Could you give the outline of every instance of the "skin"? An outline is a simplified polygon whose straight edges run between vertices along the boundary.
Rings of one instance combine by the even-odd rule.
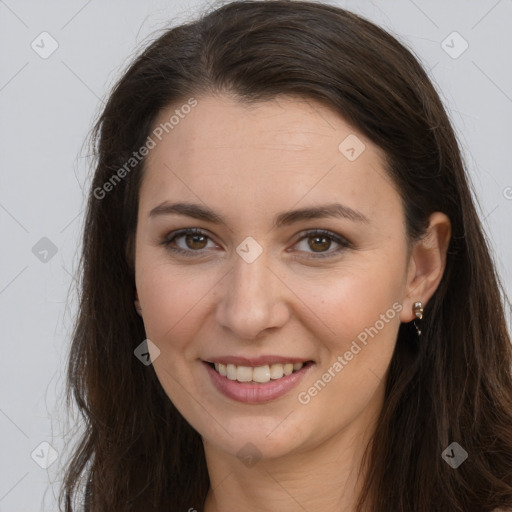
[[[443,213],[432,214],[427,238],[408,246],[401,198],[385,171],[383,152],[329,108],[308,100],[284,97],[250,106],[226,95],[196,97],[199,103],[150,152],[141,188],[135,249],[136,291],[147,336],[161,351],[152,364],[169,398],[203,438],[211,485],[205,504],[205,512],[258,511],[352,511],[365,469],[360,460],[383,404],[384,386],[400,323],[414,320],[413,304],[420,299],[425,306],[442,279],[451,223]],[[254,357],[266,354],[300,357],[316,363],[299,385],[281,398],[262,404],[245,404],[227,398],[214,388],[201,360],[225,354]],[[298,394],[309,389],[367,327],[373,326],[394,305],[402,310],[389,320],[308,404],[299,403]],[[362,213],[369,222],[338,218],[310,219],[279,228],[271,226],[275,215],[283,211],[338,202]],[[148,216],[151,210],[163,202],[186,201],[205,205],[226,219],[226,225],[175,215]],[[191,257],[173,253],[160,242],[171,232],[184,228],[198,228],[206,232],[206,239],[181,236],[173,245],[200,256]],[[235,250],[248,235],[254,238],[264,251],[254,262],[248,264]],[[352,162],[337,147],[351,133],[365,144],[365,150]],[[352,244],[346,249],[332,239],[322,240],[302,232],[321,228],[344,237]],[[248,467],[236,455],[249,442],[258,462]],[[179,104],[162,111],[154,126],[167,121]]]

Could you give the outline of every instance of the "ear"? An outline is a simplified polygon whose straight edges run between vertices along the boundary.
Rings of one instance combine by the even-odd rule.
[[[416,319],[412,308],[415,302],[420,301],[426,305],[436,290],[442,278],[446,264],[446,257],[451,235],[451,224],[449,219],[443,212],[435,212],[430,217],[426,234],[412,246],[409,262],[406,289],[406,293],[400,318],[405,323]]]
[[[137,312],[142,318],[142,308],[141,308],[138,296],[137,289],[135,292],[135,297],[134,304]]]

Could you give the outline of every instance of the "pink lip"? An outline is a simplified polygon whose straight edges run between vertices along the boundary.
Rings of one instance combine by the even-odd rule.
[[[268,355],[254,358],[231,356],[222,356],[205,359],[205,361],[212,363],[233,364],[239,366],[247,366],[254,367],[273,364],[300,363],[305,363],[310,360],[293,357],[288,357]]]
[[[216,389],[229,398],[241,402],[252,404],[264,403],[279,398],[295,387],[314,364],[308,364],[299,370],[287,376],[261,384],[245,383],[241,383],[235,380],[231,380],[221,375],[213,368],[208,363],[203,361],[202,363],[209,375]],[[226,361],[227,358],[221,360]]]

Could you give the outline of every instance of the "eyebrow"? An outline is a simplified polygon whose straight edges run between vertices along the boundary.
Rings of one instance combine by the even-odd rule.
[[[369,219],[362,213],[347,206],[337,203],[330,204],[292,210],[280,213],[275,217],[273,225],[277,228],[294,224],[300,221],[311,219],[332,218],[342,218],[358,222],[369,223]],[[154,218],[161,215],[182,215],[217,224],[227,225],[226,221],[219,215],[207,207],[197,204],[184,202],[172,203],[165,201],[149,211],[149,217]]]

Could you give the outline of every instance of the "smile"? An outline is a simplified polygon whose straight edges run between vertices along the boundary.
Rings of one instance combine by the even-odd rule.
[[[242,382],[266,383],[272,380],[276,380],[289,375],[301,369],[305,363],[289,363],[281,364],[279,363],[254,367],[246,366],[241,366],[230,364],[214,363],[215,370],[221,375],[235,381]]]
[[[236,401],[251,404],[257,404],[272,401],[290,392],[311,369],[316,365],[312,360],[300,362],[271,362],[264,364],[258,361],[259,365],[247,366],[247,363],[238,365],[233,363],[215,361],[217,362],[201,361],[206,370],[215,389],[226,397]]]

